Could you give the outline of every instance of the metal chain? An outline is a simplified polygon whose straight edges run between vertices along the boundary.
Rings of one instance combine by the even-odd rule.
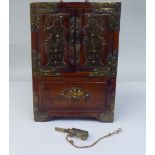
[[[78,146],[74,144],[74,141],[69,139],[69,134],[67,134],[66,139],[70,144],[76,148],[87,148],[92,147],[97,144],[97,143],[103,139],[111,136],[115,134],[120,134],[118,133],[122,132],[122,128],[118,128],[117,130],[113,131],[113,132],[106,135],[98,139],[93,143],[89,145],[82,146]]]

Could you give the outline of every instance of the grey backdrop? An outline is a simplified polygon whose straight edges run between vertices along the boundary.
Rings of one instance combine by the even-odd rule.
[[[118,81],[145,81],[145,26],[145,0],[122,0],[121,26],[120,33],[120,44],[119,49],[120,49],[118,65]],[[10,81],[31,81],[31,47],[30,22],[29,3],[37,1],[37,0],[30,1],[28,0],[10,0]],[[97,0],[101,2],[103,0]],[[110,0],[113,1],[115,0]]]

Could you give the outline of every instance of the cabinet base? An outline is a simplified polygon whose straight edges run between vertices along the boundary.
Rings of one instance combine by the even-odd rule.
[[[83,118],[88,119],[94,119],[100,122],[111,123],[114,121],[114,117],[113,113],[110,112],[102,113],[96,116],[90,116],[88,113],[88,116],[84,115],[80,117],[76,116],[71,115],[73,114],[66,116],[68,115],[54,116],[50,116],[44,113],[38,112],[36,113],[34,113],[34,121],[37,122],[45,122],[54,120],[63,118],[64,120],[64,118],[77,119]]]

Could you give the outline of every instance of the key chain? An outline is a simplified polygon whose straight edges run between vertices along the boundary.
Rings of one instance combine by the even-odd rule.
[[[88,148],[92,147],[97,144],[97,143],[103,139],[111,136],[115,134],[120,134],[118,133],[122,132],[122,128],[118,128],[118,129],[102,137],[101,137],[91,144],[90,145],[80,146],[75,145],[73,140],[68,138],[70,137],[74,137],[74,136],[79,138],[83,140],[86,140],[87,139],[89,135],[88,131],[74,128],[70,129],[59,128],[57,127],[56,126],[55,130],[60,132],[67,133],[66,139],[68,143],[69,142],[73,147],[78,148]]]

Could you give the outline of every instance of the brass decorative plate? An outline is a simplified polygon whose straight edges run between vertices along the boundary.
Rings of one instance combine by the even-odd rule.
[[[59,96],[60,94],[60,98],[61,97],[64,99],[68,99],[74,101],[84,100],[88,99],[89,95],[87,92],[80,88],[74,87],[70,88],[67,88],[60,92]]]

